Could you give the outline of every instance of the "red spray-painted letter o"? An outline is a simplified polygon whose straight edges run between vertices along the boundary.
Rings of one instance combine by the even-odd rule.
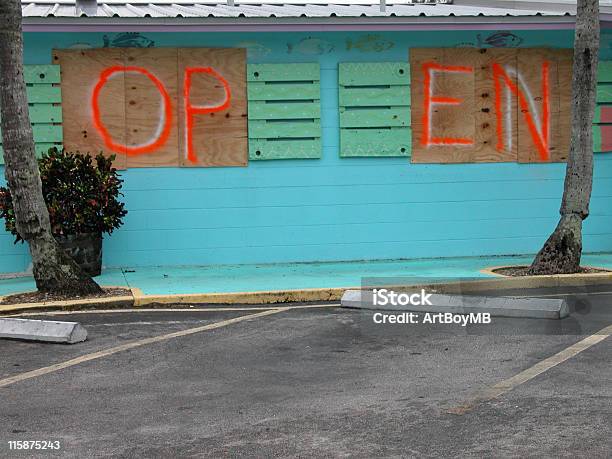
[[[106,69],[101,73],[98,82],[94,88],[91,101],[93,120],[94,125],[103,139],[107,147],[113,151],[131,156],[149,153],[154,151],[164,145],[168,139],[170,134],[172,122],[172,107],[170,97],[167,91],[161,81],[146,69],[141,67],[129,66],[114,66]],[[108,130],[104,125],[101,120],[99,101],[100,93],[102,89],[111,77],[120,72],[133,72],[142,74],[152,81],[162,96],[163,106],[162,119],[160,123],[161,128],[158,135],[151,142],[141,145],[131,147],[114,141]]]

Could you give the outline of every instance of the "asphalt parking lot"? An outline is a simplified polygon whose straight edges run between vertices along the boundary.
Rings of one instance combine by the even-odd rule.
[[[307,457],[573,457],[606,458],[612,456],[612,364],[612,339],[603,337],[592,346],[490,400],[478,401],[478,394],[501,381],[505,381],[612,324],[612,295],[604,288],[572,296],[572,317],[559,321],[536,319],[494,319],[492,324],[466,327],[436,324],[420,325],[374,325],[371,311],[344,310],[329,304],[272,311],[265,315],[254,309],[79,313],[31,316],[80,321],[90,333],[86,342],[71,346],[0,340],[0,457],[9,457]],[[60,441],[61,450],[9,450],[9,440]],[[561,292],[540,290],[531,294],[553,296]],[[102,355],[94,353],[110,349],[117,351]],[[120,348],[129,343],[142,343],[135,347]]]

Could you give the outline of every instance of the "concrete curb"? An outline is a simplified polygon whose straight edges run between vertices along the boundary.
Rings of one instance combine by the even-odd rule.
[[[0,305],[0,314],[9,314],[32,310],[76,310],[104,308],[137,308],[173,304],[220,304],[245,305],[272,304],[296,302],[319,302],[339,301],[346,290],[360,289],[359,285],[344,287],[267,291],[185,294],[146,295],[138,288],[131,288],[132,296],[111,297],[37,303],[6,305]],[[494,277],[471,280],[460,280],[439,284],[416,284],[411,287],[429,288],[439,293],[451,294],[456,293],[465,294],[508,289],[521,289],[551,287],[574,287],[612,283],[612,272],[572,275],[534,276],[510,277],[493,274],[486,272],[493,267],[481,270]]]
[[[134,294],[132,290],[132,295],[96,298],[86,298],[75,300],[53,301],[30,303],[21,303],[4,305],[0,304],[0,314],[9,314],[33,310],[38,310],[42,311],[49,310],[73,310],[96,309],[100,306],[107,308],[128,308],[134,306]],[[0,301],[3,299],[0,296]]]
[[[10,318],[0,318],[0,338],[19,339],[24,340],[72,344],[85,341],[87,337],[87,333],[86,329],[76,322],[71,322]]]
[[[341,300],[341,306],[351,308],[384,311],[399,311],[466,314],[489,313],[492,317],[559,319],[569,316],[569,308],[566,299],[545,298],[525,298],[478,296],[431,294],[429,300],[431,305],[388,305],[382,306],[374,305],[372,290],[347,290]]]
[[[138,289],[132,289],[134,296],[134,307],[141,307],[159,304],[252,304],[271,304],[297,302],[332,301],[339,301],[346,288],[324,288],[320,289],[285,290],[271,291],[239,292],[217,293],[187,294],[161,295],[145,295]]]

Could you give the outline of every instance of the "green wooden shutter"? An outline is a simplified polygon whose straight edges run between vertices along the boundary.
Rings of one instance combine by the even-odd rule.
[[[60,80],[60,65],[25,65],[24,74],[29,105],[30,120],[32,124],[36,151],[38,157],[54,146],[61,147],[63,139],[62,127],[61,90],[59,86]],[[2,139],[0,135],[0,164],[3,164]]]
[[[410,156],[411,146],[410,107],[410,79],[409,64],[405,62],[386,62],[382,63],[339,63],[340,146],[340,156],[345,157],[355,157]]]
[[[310,63],[306,64],[247,64],[249,160],[321,158],[320,93],[320,71],[319,64]]]
[[[612,152],[612,61],[600,61],[598,70],[597,100],[593,130],[594,139],[594,152]]]

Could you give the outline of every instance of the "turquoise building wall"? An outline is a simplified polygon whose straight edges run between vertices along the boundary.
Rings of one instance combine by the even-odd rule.
[[[248,63],[320,62],[321,70],[322,159],[315,160],[254,161],[244,168],[136,168],[123,171],[125,200],[129,213],[122,228],[104,241],[104,265],[109,266],[186,265],[412,258],[534,253],[557,223],[565,164],[411,164],[406,158],[339,158],[338,62],[407,61],[410,47],[437,47],[505,45],[531,47],[572,47],[573,30],[559,31],[514,31],[516,39],[504,42],[486,40],[494,31],[425,32],[233,33],[142,33],[143,39],[157,47],[248,47]],[[597,154],[591,213],[584,227],[584,247],[586,252],[612,251],[612,155]],[[117,33],[27,33],[25,39],[25,64],[50,64],[52,48],[99,47],[112,42]],[[0,272],[24,271],[30,263],[26,245],[14,244],[10,234],[2,232],[0,236]],[[602,34],[602,57],[611,59],[608,34]]]

